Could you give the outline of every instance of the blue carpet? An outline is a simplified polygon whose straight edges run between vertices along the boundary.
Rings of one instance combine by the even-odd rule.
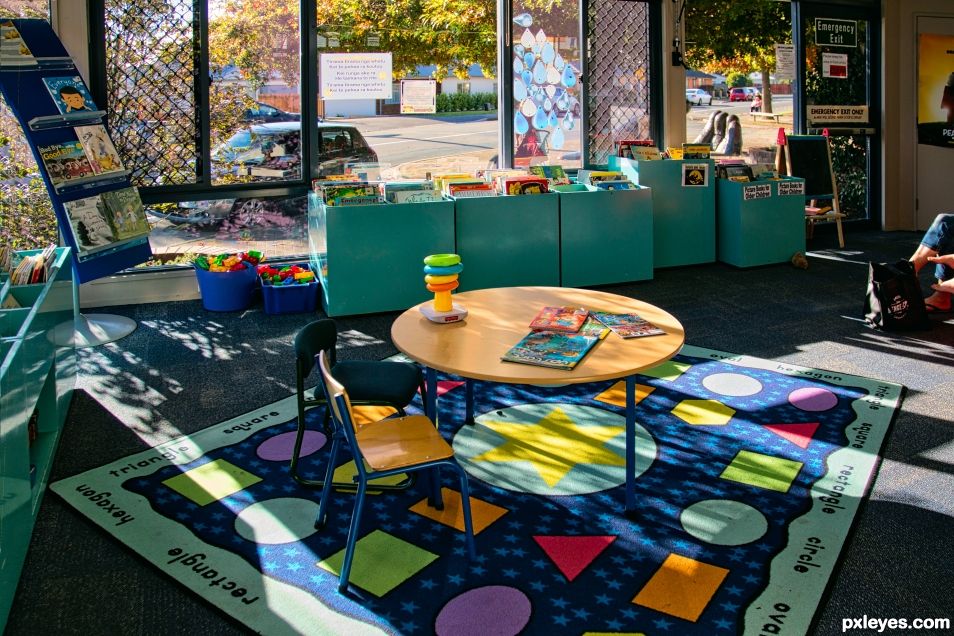
[[[881,447],[904,391],[900,385],[686,346],[679,357],[638,377],[637,515],[631,520],[621,515],[624,483],[622,388],[616,381],[548,388],[476,383],[476,426],[462,426],[465,394],[459,378],[440,376],[439,425],[469,474],[477,529],[478,560],[468,562],[459,526],[457,485],[446,475],[444,513],[427,509],[423,487],[368,498],[349,595],[337,594],[337,573],[354,499],[345,492],[335,493],[326,529],[312,528],[319,493],[298,487],[288,476],[287,460],[296,427],[293,397],[52,485],[53,490],[90,519],[178,581],[251,628],[262,633],[393,634],[749,634],[808,631],[858,510],[875,475]],[[324,475],[320,409],[310,411],[304,473],[316,479]]]

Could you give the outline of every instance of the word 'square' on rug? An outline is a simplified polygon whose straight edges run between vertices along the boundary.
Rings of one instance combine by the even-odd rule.
[[[53,490],[90,519],[185,586],[255,630],[267,634],[575,634],[598,633],[746,634],[807,632],[857,512],[875,476],[881,447],[904,390],[897,384],[687,346],[676,358],[637,377],[637,515],[624,516],[624,389],[620,381],[547,388],[476,383],[476,424],[464,426],[465,392],[460,378],[440,376],[439,424],[471,478],[478,559],[468,561],[459,517],[460,497],[449,478],[444,480],[445,510],[427,508],[423,479],[409,490],[368,497],[348,595],[337,594],[338,575],[354,498],[342,491],[333,498],[327,527],[313,529],[319,492],[300,488],[288,475],[288,462],[296,430],[294,397],[52,485]],[[306,478],[322,478],[326,453],[320,409],[311,410],[304,445]]]

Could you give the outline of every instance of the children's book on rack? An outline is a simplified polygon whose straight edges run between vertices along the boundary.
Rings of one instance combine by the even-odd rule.
[[[529,172],[534,175],[548,179],[550,185],[568,185],[570,180],[564,169],[561,165],[537,165],[529,167]]]
[[[578,364],[600,339],[597,335],[585,335],[573,333],[559,333],[551,331],[533,331],[525,336],[501,357],[505,361],[568,370],[572,369]]]
[[[118,153],[105,127],[101,125],[91,125],[89,126],[79,126],[74,128],[78,138],[95,174],[100,175],[125,172],[125,170]]]
[[[576,307],[544,306],[533,319],[528,327],[534,330],[543,330],[570,333],[578,332],[585,322],[589,313],[588,309]]]
[[[61,114],[66,115],[78,113],[93,113],[98,110],[93,99],[81,77],[77,76],[65,76],[43,77],[42,80]]]
[[[626,339],[631,338],[665,334],[666,332],[650,322],[633,313],[616,313],[593,311],[592,316],[622,338]]]
[[[13,254],[12,259],[12,270],[10,276],[10,285],[19,285],[34,284],[46,282],[50,266],[55,258],[56,246],[52,244],[39,253],[31,255]]]
[[[150,233],[150,228],[142,201],[135,187],[127,187],[122,189],[102,193],[101,196],[111,219],[117,240],[124,240],[139,237]]]
[[[69,221],[69,228],[73,237],[79,259],[84,260],[92,255],[122,243],[149,234],[150,228],[141,201],[135,188],[129,187],[95,196],[64,202],[64,208]]]
[[[37,61],[24,41],[18,29],[11,20],[1,20],[0,25],[0,70],[4,70],[9,67],[37,66]]]
[[[81,143],[77,140],[39,146],[37,148],[54,188],[58,190],[63,186],[88,181],[96,175]]]

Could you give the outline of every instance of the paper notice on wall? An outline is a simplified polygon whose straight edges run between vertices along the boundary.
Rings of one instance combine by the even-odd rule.
[[[357,99],[389,99],[392,95],[392,53],[334,53],[320,55],[320,74],[321,98],[328,100]]]
[[[824,78],[828,78],[847,79],[848,73],[848,58],[847,54],[835,53],[830,53],[824,52],[822,55],[822,74]]]
[[[763,184],[758,184],[748,185],[743,187],[743,200],[767,199],[771,197],[771,184],[767,183]]]
[[[794,44],[781,44],[777,43],[775,46],[776,64],[775,75],[776,79],[795,79],[795,49]]]

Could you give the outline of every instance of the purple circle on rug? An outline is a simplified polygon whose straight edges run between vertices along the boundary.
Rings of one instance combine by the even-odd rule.
[[[829,390],[815,387],[803,388],[791,392],[788,397],[789,402],[794,406],[805,411],[817,412],[830,410],[836,406],[838,402],[837,396]]]
[[[297,432],[292,431],[276,435],[266,440],[259,445],[256,452],[259,458],[270,461],[287,461],[291,459]],[[326,444],[327,438],[323,433],[306,430],[303,437],[300,457],[305,457],[318,451]]]
[[[531,613],[531,602],[521,590],[512,587],[492,585],[473,589],[459,595],[451,600],[442,608],[435,621],[435,631],[438,636],[507,636],[519,634],[529,621]]]

